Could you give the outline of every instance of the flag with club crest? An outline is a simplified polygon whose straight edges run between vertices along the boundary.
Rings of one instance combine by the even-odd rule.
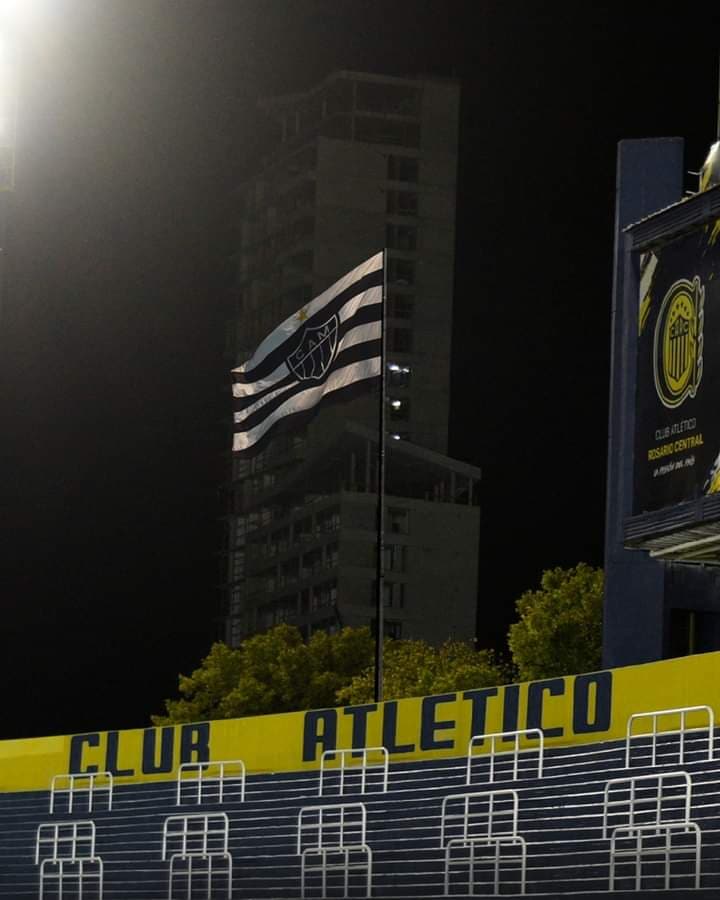
[[[350,388],[371,384],[381,373],[383,310],[383,253],[379,252],[354,269],[283,322],[264,339],[249,360],[233,371],[234,432],[233,452],[251,457],[279,424],[299,423],[300,416],[311,414],[325,397],[339,397]]]

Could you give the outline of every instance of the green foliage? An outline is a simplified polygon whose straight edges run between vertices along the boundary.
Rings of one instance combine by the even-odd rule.
[[[517,601],[516,608],[521,620],[511,626],[508,635],[508,645],[520,680],[533,680],[595,670],[601,667],[602,616],[604,577],[601,569],[595,569],[584,563],[569,569],[556,568],[543,572],[540,591],[526,591]]]
[[[581,563],[570,569],[554,568],[543,573],[540,590],[525,592],[515,603],[520,620],[509,628],[508,639],[514,670],[512,675],[492,650],[477,650],[468,642],[448,641],[438,648],[419,640],[386,640],[384,648],[384,697],[390,699],[444,693],[502,684],[513,678],[532,680],[594,670],[601,666],[603,571]],[[374,697],[374,640],[367,628],[346,628],[333,635],[317,631],[306,644],[297,627],[282,625],[248,639],[235,651],[223,643],[215,643],[201,665],[189,676],[179,676],[179,698],[165,700],[166,714],[151,716],[154,725],[238,717],[371,702]]]
[[[374,692],[374,640],[367,628],[346,628],[335,634],[315,633],[306,645],[296,627],[280,625],[271,630],[248,639],[235,651],[223,643],[214,643],[208,655],[191,675],[179,677],[179,698],[165,700],[166,714],[151,716],[154,725],[257,715],[373,701]],[[384,654],[384,694],[387,699],[447,692],[498,684],[506,680],[505,673],[490,650],[475,651],[473,644],[449,641],[437,649],[420,640],[385,641]]]
[[[475,650],[472,644],[458,641],[446,641],[439,649],[419,640],[402,640],[398,641],[384,641],[384,699],[395,699],[456,691],[500,684],[507,680],[505,671],[490,650]],[[374,666],[355,676],[346,687],[341,688],[336,695],[338,703],[347,705],[370,702],[374,697]]]
[[[165,701],[166,714],[151,717],[154,724],[159,725],[211,719],[230,718],[336,705],[336,691],[372,664],[374,643],[368,629],[345,628],[333,636],[317,631],[306,645],[297,627],[282,624],[265,633],[251,637],[235,650],[222,643],[216,643],[198,668],[189,676],[179,676],[180,699]]]

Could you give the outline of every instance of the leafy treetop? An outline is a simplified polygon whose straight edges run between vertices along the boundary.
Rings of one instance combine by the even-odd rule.
[[[540,590],[524,592],[515,605],[521,619],[509,627],[508,644],[520,680],[532,680],[596,670],[601,666],[603,591],[604,581],[603,571],[581,563],[570,569],[554,568],[543,573]]]

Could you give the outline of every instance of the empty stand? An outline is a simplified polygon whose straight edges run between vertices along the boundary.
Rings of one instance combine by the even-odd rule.
[[[221,803],[233,800],[244,802],[245,798],[246,768],[243,760],[226,760],[207,762],[190,762],[181,764],[178,769],[176,802],[178,806],[190,803],[199,805],[203,803]]]
[[[320,765],[319,792],[320,796],[336,793],[340,795],[353,792],[364,794],[369,791],[387,792],[389,773],[389,754],[385,747],[380,747],[327,750],[322,753]]]
[[[625,765],[628,769],[634,764],[656,766],[675,762],[680,765],[684,765],[690,746],[687,739],[690,735],[694,736],[693,748],[695,753],[705,754],[708,761],[712,761],[714,754],[714,732],[715,726],[713,710],[709,706],[701,705],[634,713],[628,719],[626,731],[626,750]],[[636,726],[644,723],[649,726],[650,730],[640,733],[635,731]],[[689,721],[689,716],[701,723],[691,728]]]
[[[217,897],[231,898],[233,862],[229,849],[229,819],[225,812],[203,814],[175,815],[166,818],[163,826],[162,843],[162,862],[169,861],[167,900],[193,900],[200,897],[210,900]]]
[[[75,897],[79,900],[103,900],[103,862],[95,853],[96,831],[94,822],[88,821],[42,823],[37,827],[34,860],[39,869],[39,900],[70,900]]]
[[[370,790],[348,802],[348,792],[318,797],[319,765],[301,772],[248,774],[243,803],[237,785],[218,802],[218,784],[203,785],[198,808],[196,770],[187,777],[182,800],[195,808],[178,809],[176,778],[140,784],[116,780],[111,807],[99,794],[93,801],[92,823],[84,813],[89,797],[76,795],[77,822],[48,817],[50,790],[0,794],[0,899],[9,900],[59,900],[61,884],[63,900],[220,900],[289,900],[322,895],[323,856],[328,897],[366,896],[369,888],[374,900],[419,900],[461,893],[517,895],[522,891],[521,863],[501,856],[521,853],[520,844],[503,846],[496,880],[494,848],[488,841],[487,820],[473,814],[495,794],[491,836],[516,835],[525,842],[525,892],[551,899],[613,893],[616,900],[670,887],[672,900],[720,897],[720,761],[708,758],[708,732],[689,714],[683,744],[683,765],[678,765],[678,734],[671,735],[673,754],[662,751],[665,722],[658,731],[658,752],[653,766],[649,743],[641,755],[635,742],[650,735],[633,736],[632,769],[626,768],[626,740],[564,747],[544,747],[542,776],[538,778],[537,747],[526,747],[535,738],[521,739],[517,778],[510,784],[497,784],[498,775],[513,776],[512,749],[500,756],[507,771],[491,761],[490,740],[472,749],[472,787],[467,785],[468,756],[409,762],[390,761],[387,791]],[[463,795],[486,794],[486,800],[469,801],[466,833]],[[69,803],[69,795],[60,795],[55,815]],[[319,837],[319,804],[326,809]],[[503,806],[496,795],[511,787]],[[447,843],[459,839],[451,848],[448,868]],[[346,860],[348,847],[361,848]]]
[[[300,891],[302,897],[318,896],[323,899],[332,896],[347,898],[353,896],[371,896],[373,854],[367,843],[367,812],[364,803],[309,806],[301,808],[298,815],[297,838],[297,852],[301,860]]]
[[[519,893],[525,893],[527,844],[518,833],[518,792],[513,790],[497,790],[486,792],[465,793],[446,796],[442,802],[440,833],[440,846],[445,850],[444,891],[446,895],[457,892],[472,895],[477,893],[500,894],[501,885],[509,883],[517,888]]]
[[[476,758],[474,751],[489,741],[489,766],[486,773],[488,782],[492,782],[504,776],[516,781],[523,774],[534,769],[537,778],[542,778],[544,754],[544,735],[541,729],[528,729],[491,733],[471,736],[468,746],[466,783],[470,786],[473,782],[474,762]],[[520,746],[521,739],[530,740],[537,740],[537,747],[521,751]],[[499,741],[511,741],[513,745],[509,750],[498,750]],[[498,760],[507,759],[510,764],[509,768],[499,769]],[[521,759],[527,760],[529,765],[521,766]]]
[[[79,806],[81,811],[92,812],[94,807],[103,806],[108,810],[112,810],[112,803],[114,782],[113,775],[109,772],[93,772],[76,774],[59,774],[52,777],[50,793],[50,815],[58,812],[70,814],[77,812]]]
[[[634,890],[661,886],[666,889],[684,879],[694,888],[700,888],[701,858],[701,834],[698,825],[690,819],[692,799],[692,781],[686,771],[677,771],[609,780],[605,787],[603,814],[603,835],[611,838],[609,890],[614,891],[619,880],[630,878]]]

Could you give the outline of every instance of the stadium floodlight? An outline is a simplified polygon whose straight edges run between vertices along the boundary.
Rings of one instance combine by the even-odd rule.
[[[12,191],[14,186],[14,172],[17,110],[17,82],[15,61],[13,51],[9,41],[0,37],[0,191]]]

